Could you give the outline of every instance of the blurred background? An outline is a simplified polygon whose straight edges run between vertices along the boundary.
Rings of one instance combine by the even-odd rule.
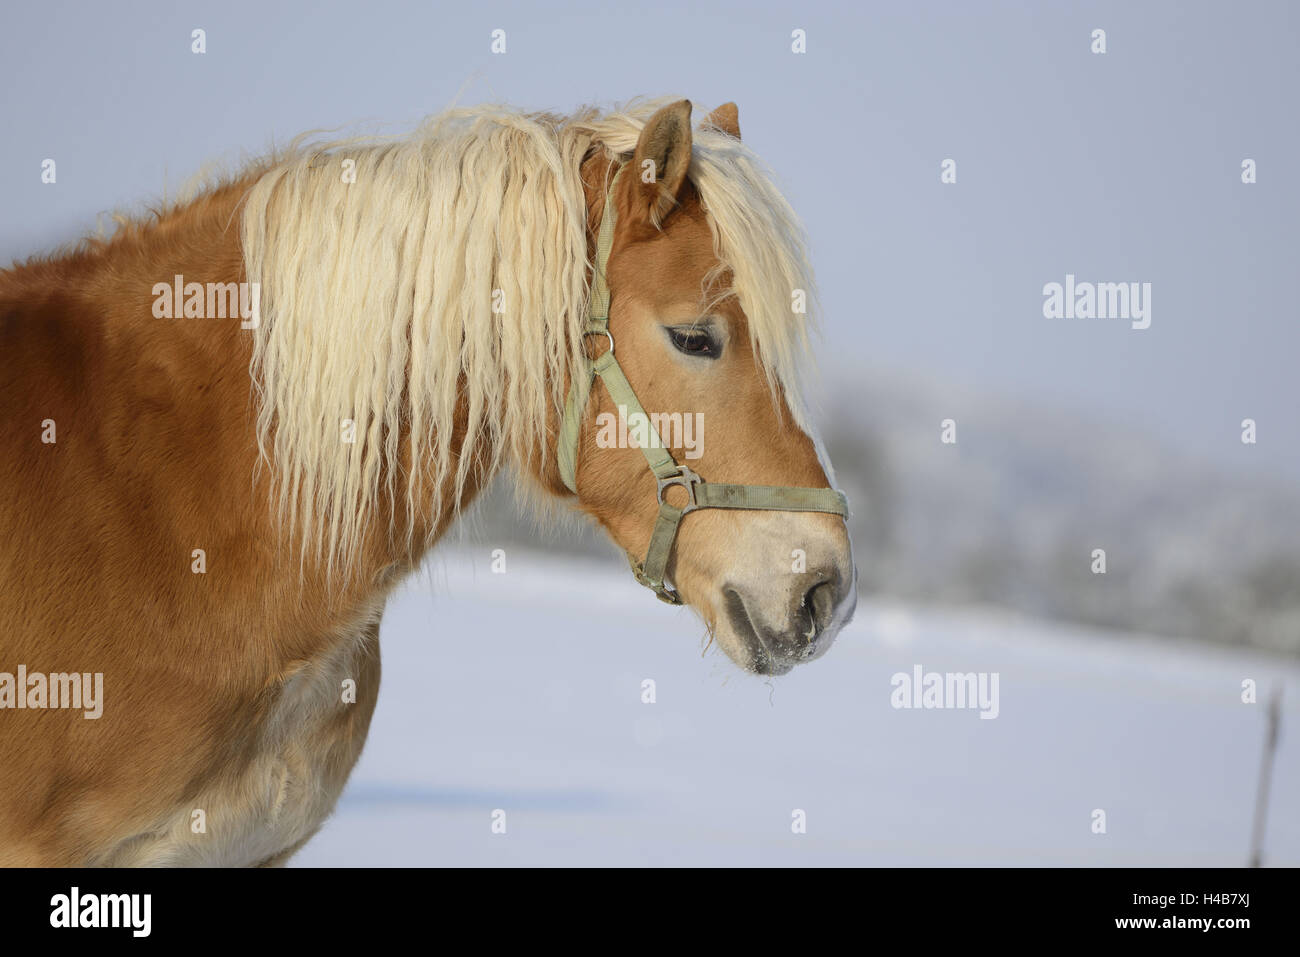
[[[537,530],[499,486],[393,605],[384,625],[385,685],[369,746],[337,815],[298,863],[1246,863],[1266,732],[1266,700],[1284,687],[1264,862],[1299,864],[1300,464],[1296,275],[1300,190],[1296,178],[1299,9],[1288,3],[667,3],[647,7],[601,3],[51,3],[7,5],[0,23],[0,261],[48,250],[167,194],[215,159],[231,166],[309,128],[399,131],[450,104],[496,101],[559,111],[646,95],[684,94],[702,109],[736,100],[744,137],[770,164],[810,233],[824,310],[815,407],[851,516],[863,602],[857,619],[827,658],[774,683],[741,675],[713,649],[700,661],[700,627],[690,613],[661,607],[626,578],[622,556],[589,529]],[[1001,673],[1001,716],[890,708],[890,674],[925,669]],[[1152,283],[1150,329],[1120,321],[1043,318],[1043,284],[1079,281]],[[488,813],[510,814],[508,835],[490,834]],[[794,808],[808,811],[808,834],[790,833]],[[43,159],[57,160],[57,184],[40,182]],[[660,688],[656,705],[639,700],[647,676]],[[939,442],[942,420],[956,421],[956,444]],[[1096,808],[1109,809],[1108,833],[1091,830]],[[508,573],[491,573],[492,550],[504,549]],[[1258,704],[1241,702],[1245,679],[1258,683]],[[192,30],[205,30],[206,53],[192,53]],[[1244,160],[1256,161],[1257,183],[1242,183]],[[955,161],[956,183],[940,182],[943,161]],[[806,53],[791,52],[793,30],[805,31]],[[1092,573],[1096,548],[1106,550],[1106,574]],[[1246,418],[1256,421],[1257,442],[1241,442]],[[496,29],[505,31],[506,53],[490,52]]]

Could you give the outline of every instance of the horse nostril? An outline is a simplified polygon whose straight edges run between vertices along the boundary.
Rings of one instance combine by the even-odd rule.
[[[801,603],[801,609],[807,617],[809,628],[803,636],[805,642],[810,643],[829,625],[833,617],[836,602],[835,589],[830,581],[823,581],[816,584],[806,592]]]

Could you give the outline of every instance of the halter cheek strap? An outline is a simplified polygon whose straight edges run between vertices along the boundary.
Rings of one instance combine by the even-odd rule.
[[[847,517],[847,498],[835,489],[742,485],[707,482],[689,468],[678,464],[667,450],[616,359],[614,339],[608,327],[610,296],[605,271],[615,232],[614,190],[622,171],[621,167],[609,186],[597,240],[586,336],[600,335],[608,338],[609,349],[574,374],[562,419],[558,445],[558,462],[562,479],[569,490],[577,494],[576,479],[577,457],[583,418],[595,378],[599,376],[616,405],[625,407],[630,421],[635,414],[650,427],[650,441],[640,448],[656,480],[659,509],[646,557],[640,562],[628,555],[635,580],[653,590],[660,599],[671,604],[682,604],[680,596],[665,584],[666,567],[683,516],[703,508],[821,512]],[[664,496],[673,485],[684,488],[689,498],[681,508],[670,504]]]

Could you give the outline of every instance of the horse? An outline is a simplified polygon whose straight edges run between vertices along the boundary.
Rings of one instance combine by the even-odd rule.
[[[741,139],[735,104],[718,107],[693,129],[690,101],[658,99],[558,115],[487,106],[446,110],[401,136],[300,140],[151,213],[121,219],[115,232],[0,272],[0,864],[27,866],[246,866],[283,864],[328,818],[366,739],[380,684],[379,625],[386,598],[499,472],[510,474],[533,506],[588,516],[629,556],[634,575],[663,600],[693,606],[716,645],[745,672],[776,676],[823,655],[857,603],[845,505],[802,399],[816,299],[804,230],[764,164]],[[689,450],[664,426],[678,412],[702,416],[708,440]],[[602,415],[640,423],[624,441],[600,441]]]

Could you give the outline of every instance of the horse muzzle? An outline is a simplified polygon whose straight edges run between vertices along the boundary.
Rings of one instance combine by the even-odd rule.
[[[761,675],[780,675],[788,673],[796,665],[815,660],[827,651],[842,627],[851,619],[856,607],[856,572],[851,566],[847,574],[837,569],[795,575],[788,588],[774,596],[771,589],[753,589],[731,584],[723,588],[723,620],[718,623],[732,633],[721,644],[731,657],[748,670]]]

